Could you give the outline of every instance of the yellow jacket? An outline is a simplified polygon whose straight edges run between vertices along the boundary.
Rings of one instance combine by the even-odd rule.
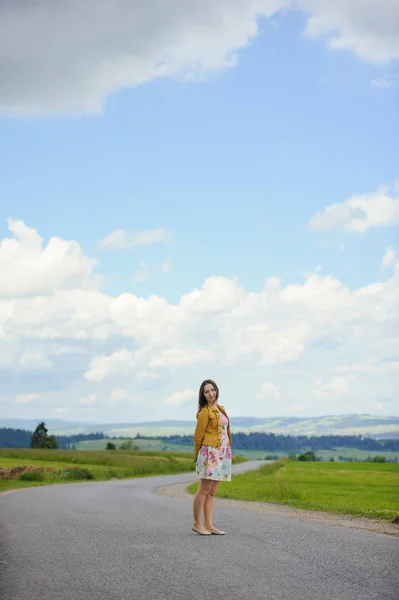
[[[197,423],[194,435],[194,456],[196,461],[198,453],[202,445],[210,446],[219,448],[221,443],[221,437],[222,427],[220,421],[219,411],[214,407],[204,406],[197,415]],[[228,418],[227,414],[223,406],[217,404],[217,408]],[[227,431],[230,443],[232,444],[230,428],[230,423],[229,421]]]

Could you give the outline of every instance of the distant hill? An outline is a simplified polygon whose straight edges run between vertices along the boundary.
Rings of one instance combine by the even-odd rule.
[[[232,432],[272,432],[277,434],[302,435],[360,435],[375,438],[399,438],[399,417],[393,416],[381,416],[361,414],[302,418],[296,417],[256,418],[252,417],[231,417],[231,424]],[[0,428],[4,427],[34,430],[39,422],[43,420],[52,434],[61,435],[102,432],[110,436],[134,437],[139,433],[145,436],[189,435],[193,433],[195,421],[188,421],[170,420],[107,424],[82,422],[65,421],[58,419],[12,419],[0,418]]]

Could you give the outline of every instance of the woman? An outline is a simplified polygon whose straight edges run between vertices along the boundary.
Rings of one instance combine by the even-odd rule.
[[[219,391],[215,382],[208,379],[203,382],[200,387],[196,429],[194,435],[194,454],[196,462],[196,475],[200,480],[200,487],[194,499],[193,509],[194,517],[194,523],[192,530],[201,535],[222,535],[226,533],[213,526],[212,519],[214,500],[220,481],[231,481],[231,437],[229,420],[223,406],[218,404]],[[201,522],[202,511],[204,515],[204,526]]]

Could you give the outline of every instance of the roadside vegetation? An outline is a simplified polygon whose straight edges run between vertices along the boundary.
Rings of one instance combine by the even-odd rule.
[[[374,462],[350,463],[295,461],[288,459],[281,459],[276,462],[262,467],[258,470],[234,476],[231,482],[221,482],[217,497],[251,501],[258,501],[289,505],[299,508],[360,516],[388,520],[393,520],[399,513],[399,465]],[[188,492],[195,493],[199,487],[196,483],[188,487]]]
[[[0,449],[0,491],[25,487],[82,481],[96,481],[181,473],[194,472],[193,453],[175,453],[121,450],[88,451],[47,449]],[[232,462],[237,463],[247,460],[242,457],[235,457]]]

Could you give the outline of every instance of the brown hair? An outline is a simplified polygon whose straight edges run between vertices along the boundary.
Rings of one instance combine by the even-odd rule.
[[[197,415],[203,407],[207,406],[207,401],[204,395],[204,389],[207,384],[211,384],[214,388],[216,392],[216,402],[218,399],[219,395],[219,391],[218,387],[214,381],[210,379],[208,379],[202,382],[199,390],[198,403],[198,408]]]

